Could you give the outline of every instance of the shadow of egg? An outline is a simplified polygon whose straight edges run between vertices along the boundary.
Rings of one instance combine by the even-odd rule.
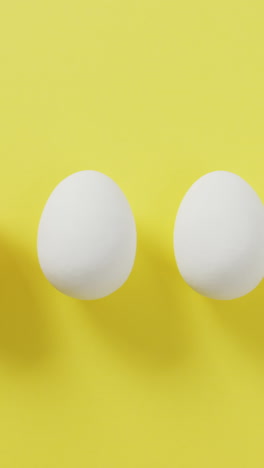
[[[11,360],[13,363],[30,365],[36,363],[45,358],[50,354],[52,347],[52,341],[45,311],[45,305],[37,287],[38,268],[38,264],[33,262],[22,250],[17,248],[6,240],[1,237],[0,240],[0,361],[4,361]]]
[[[152,244],[139,233],[136,261],[131,276],[123,287],[110,296],[97,301],[80,302],[80,306],[85,310],[85,317],[89,322],[89,326],[98,327],[104,340],[121,355],[138,364],[162,368],[170,366],[181,365],[194,349],[194,342],[190,308],[188,306],[188,298],[181,293],[181,287],[173,255],[168,259],[158,247]]]

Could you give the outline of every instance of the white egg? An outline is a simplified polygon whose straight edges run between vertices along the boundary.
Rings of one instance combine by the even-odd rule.
[[[98,171],[81,171],[66,178],[54,189],[47,202],[41,217],[38,233],[38,254],[40,265],[44,274],[53,286],[63,293],[72,297],[85,300],[101,298],[110,294],[122,286],[129,276],[134,263],[136,251],[136,228],[134,218],[128,202],[122,191],[112,179]]]
[[[262,203],[255,191],[240,176],[224,171],[217,171],[205,175],[195,182],[186,194],[180,206],[176,219],[174,231],[174,248],[177,265],[184,280],[195,290],[201,294],[216,299],[233,299],[245,295],[254,289],[262,281],[264,270],[264,211]]]

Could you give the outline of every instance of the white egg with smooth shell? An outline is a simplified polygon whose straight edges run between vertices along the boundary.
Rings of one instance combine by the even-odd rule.
[[[216,171],[203,176],[193,184],[183,199],[177,214],[174,231],[174,248],[177,265],[182,276],[192,288],[203,295],[213,298],[226,300],[240,297],[247,294],[257,287],[263,277],[264,269],[264,210],[262,202],[250,185],[237,175],[224,171]]]
[[[41,217],[38,233],[38,254],[40,265],[44,274],[53,286],[63,293],[72,297],[85,300],[101,298],[110,294],[120,288],[129,276],[134,263],[136,251],[136,228],[134,218],[127,199],[119,187],[111,178],[97,171],[81,171],[66,178],[54,189],[47,202]]]

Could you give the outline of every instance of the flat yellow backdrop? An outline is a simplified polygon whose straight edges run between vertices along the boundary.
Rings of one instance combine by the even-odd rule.
[[[229,302],[212,301],[196,294],[181,279],[174,260],[172,238],[175,215],[184,193],[197,178],[210,171],[220,169],[233,171],[246,179],[264,200],[264,4],[262,0],[181,0],[2,0],[0,8],[0,345],[0,467],[8,468],[264,468],[264,283],[245,298]],[[136,219],[138,231],[138,251],[133,273],[123,288],[105,300],[83,302],[65,297],[52,288],[41,273],[36,256],[36,236],[39,218],[49,193],[65,176],[83,169],[96,169],[112,177],[128,197]]]

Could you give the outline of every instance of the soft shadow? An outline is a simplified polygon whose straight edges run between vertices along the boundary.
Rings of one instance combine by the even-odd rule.
[[[13,364],[21,364],[30,365],[38,362],[48,356],[51,350],[52,342],[45,312],[45,305],[37,287],[37,279],[39,275],[38,264],[31,259],[20,248],[19,250],[1,237],[0,240],[0,257],[1,261],[0,272],[0,362],[8,360],[13,362]]]
[[[131,276],[123,287],[109,297],[96,301],[80,302],[85,312],[85,320],[89,321],[89,326],[98,327],[103,339],[107,340],[108,345],[116,349],[121,356],[130,359],[131,363],[159,367],[165,367],[182,364],[192,351],[194,347],[190,308],[186,302],[187,298],[181,291],[181,283],[172,253],[170,260],[156,245],[151,245],[149,239],[145,239],[139,234],[136,262]]]
[[[259,356],[262,360],[264,356],[264,280],[254,291],[243,297],[235,300],[227,301],[216,301],[210,300],[212,306],[212,310],[216,311],[215,317],[228,335],[235,339],[244,350],[253,354],[255,358]]]

